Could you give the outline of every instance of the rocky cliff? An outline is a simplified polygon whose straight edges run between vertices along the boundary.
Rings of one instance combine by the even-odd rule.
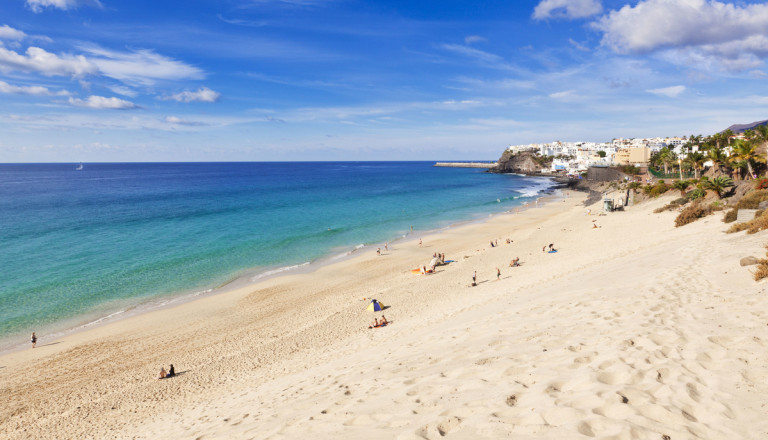
[[[506,150],[499,159],[497,166],[488,171],[498,173],[511,173],[536,174],[540,172],[542,168],[550,167],[548,161],[544,158],[529,152],[522,152],[515,154],[508,150]]]

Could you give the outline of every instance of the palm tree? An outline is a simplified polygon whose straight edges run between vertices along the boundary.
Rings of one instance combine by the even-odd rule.
[[[632,189],[634,194],[637,194],[637,190],[642,187],[642,184],[640,182],[632,181],[627,187],[628,189]]]
[[[720,174],[720,169],[721,165],[727,161],[727,156],[721,147],[717,146],[717,144],[713,144],[707,151],[707,158],[713,162],[713,166],[716,174]]]
[[[685,160],[691,165],[694,170],[694,177],[698,180],[700,171],[703,167],[703,165],[707,160],[706,156],[700,152],[692,152],[687,155]]]
[[[674,163],[677,159],[676,154],[672,150],[665,146],[659,152],[659,160],[663,163],[664,169],[664,173],[665,175],[669,173],[669,164]]]
[[[762,147],[766,147],[766,155],[768,159],[768,147],[764,144],[768,143],[768,125],[760,125],[755,128],[755,142]],[[766,174],[768,177],[768,170]]]
[[[676,180],[672,183],[671,187],[680,191],[681,193],[681,197],[685,197],[686,194],[685,191],[690,185],[689,181],[683,180]]]
[[[735,139],[733,146],[733,158],[737,161],[745,162],[748,172],[750,177],[755,178],[752,165],[754,163],[764,163],[765,159],[757,154],[756,146],[753,142],[745,141],[741,139]]]
[[[722,194],[726,188],[733,186],[733,180],[726,176],[720,176],[715,178],[704,181],[703,185],[705,190],[710,190],[714,191],[718,199],[722,199]]]

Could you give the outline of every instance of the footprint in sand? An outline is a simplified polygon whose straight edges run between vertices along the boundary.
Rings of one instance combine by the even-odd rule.
[[[446,436],[456,429],[461,423],[461,419],[457,417],[453,416],[435,425],[431,423],[416,431],[416,435],[422,438],[429,440]]]

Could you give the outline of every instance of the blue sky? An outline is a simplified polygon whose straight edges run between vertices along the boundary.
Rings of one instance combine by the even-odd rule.
[[[103,0],[4,0],[0,5],[0,162],[386,160],[496,159],[507,145],[558,140],[606,141],[613,138],[710,134],[735,124],[768,119],[768,4],[754,1],[675,0],[615,1],[611,0],[469,1],[244,0],[132,1]]]

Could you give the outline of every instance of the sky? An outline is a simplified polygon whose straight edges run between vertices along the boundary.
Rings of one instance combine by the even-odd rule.
[[[755,1],[677,0],[489,0],[485,1],[233,0],[3,0],[0,4],[0,162],[141,162],[164,161],[496,160],[507,146],[560,140],[605,142],[618,138],[713,134],[733,124],[768,119],[768,3]]]

